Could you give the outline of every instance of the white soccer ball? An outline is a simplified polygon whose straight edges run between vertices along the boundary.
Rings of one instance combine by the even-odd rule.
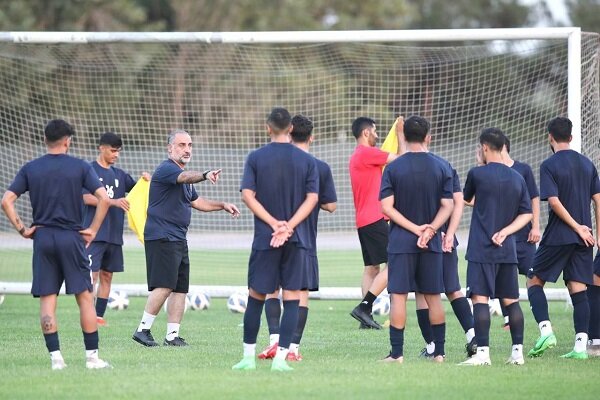
[[[248,298],[248,294],[238,293],[234,293],[230,295],[227,301],[227,306],[228,310],[234,313],[245,313],[247,305]]]
[[[490,299],[488,303],[489,311],[490,312],[490,316],[495,316],[493,315],[499,316],[503,316],[502,311],[499,299]]]
[[[191,310],[204,310],[210,308],[210,297],[206,293],[200,292],[190,293],[187,296],[190,303]]]
[[[188,295],[186,295],[185,298],[184,312],[187,312],[191,307],[191,301]],[[164,313],[168,312],[168,302],[169,298],[167,298],[164,303],[163,308],[163,310],[166,312]]]
[[[376,299],[373,304],[373,309],[372,307],[373,314],[378,315],[388,315],[390,311],[390,299],[389,295],[381,295],[376,298]]]
[[[129,304],[129,300],[128,296],[126,292],[117,290],[118,291],[112,291],[110,292],[107,305],[109,309],[118,310],[123,310],[128,308]]]

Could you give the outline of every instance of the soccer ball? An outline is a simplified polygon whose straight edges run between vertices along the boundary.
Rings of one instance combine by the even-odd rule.
[[[192,306],[191,300],[190,299],[188,295],[186,295],[185,298],[184,312],[187,312]],[[163,311],[168,312],[168,302],[169,298],[167,298],[164,303],[163,307]]]
[[[108,301],[107,305],[109,309],[118,310],[122,310],[127,309],[129,305],[129,301],[127,293],[124,291],[111,291],[109,295]]]
[[[389,295],[382,295],[378,297],[377,297],[373,304],[373,309],[372,307],[373,314],[378,315],[388,315],[390,311],[390,299]]]
[[[204,310],[209,308],[210,304],[210,297],[206,293],[200,292],[190,293],[187,296],[190,303],[190,308],[193,310]]]
[[[244,313],[246,309],[247,305],[248,296],[246,294],[238,293],[233,293],[228,299],[227,303],[227,307],[231,312],[236,313]]]
[[[490,299],[488,303],[489,310],[490,314],[490,316],[494,316],[494,315],[498,316],[502,316],[502,311],[499,299]]]

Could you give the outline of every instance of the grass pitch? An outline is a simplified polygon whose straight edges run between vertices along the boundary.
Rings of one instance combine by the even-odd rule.
[[[106,318],[111,326],[100,329],[100,357],[110,362],[115,369],[91,371],[85,370],[83,344],[74,297],[60,296],[58,313],[61,346],[68,368],[62,371],[52,371],[38,323],[38,301],[26,295],[9,295],[0,307],[0,399],[60,398],[65,399],[104,399],[183,398],[216,399],[238,398],[251,399],[291,398],[332,399],[465,399],[474,398],[497,399],[524,398],[556,399],[561,398],[598,399],[600,359],[581,361],[559,359],[559,355],[569,351],[573,340],[571,310],[566,310],[563,302],[551,302],[550,310],[558,341],[558,347],[550,350],[541,359],[528,359],[523,367],[503,365],[510,352],[510,334],[501,329],[501,317],[492,318],[491,341],[492,367],[461,367],[454,365],[464,359],[464,336],[447,302],[447,319],[446,364],[437,365],[417,357],[423,345],[414,315],[414,302],[410,302],[405,345],[405,363],[401,365],[380,364],[376,361],[386,355],[389,348],[387,331],[357,330],[357,324],[348,314],[356,302],[350,301],[313,301],[310,305],[309,319],[301,347],[304,361],[294,364],[295,370],[288,374],[270,373],[270,361],[259,361],[255,372],[232,371],[231,366],[241,358],[242,315],[227,312],[224,299],[214,299],[208,311],[187,311],[180,332],[191,345],[187,348],[144,348],[130,339],[138,323],[145,303],[144,298],[132,298],[129,309],[122,311],[107,311]],[[530,348],[539,333],[526,302],[523,307],[526,319],[525,352]],[[166,327],[165,315],[161,312],[153,328],[155,339],[162,341]],[[263,322],[257,347],[260,352],[268,341],[268,333]]]

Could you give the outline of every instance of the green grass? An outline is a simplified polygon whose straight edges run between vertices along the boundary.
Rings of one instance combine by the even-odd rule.
[[[113,370],[89,371],[85,369],[82,338],[75,301],[71,296],[60,296],[58,313],[62,351],[68,365],[65,371],[50,371],[50,363],[38,325],[38,302],[26,295],[10,295],[0,307],[0,399],[60,398],[136,399],[149,398],[173,399],[190,398],[215,399],[235,398],[254,399],[286,398],[337,399],[371,398],[382,399],[402,398],[461,399],[470,398],[503,399],[517,398],[544,399],[564,398],[597,399],[600,358],[583,361],[567,360],[557,357],[571,350],[573,337],[571,315],[562,302],[550,303],[550,310],[558,341],[558,347],[547,352],[543,358],[527,360],[523,367],[503,365],[510,352],[510,335],[501,329],[501,318],[492,318],[491,341],[492,367],[455,367],[463,358],[464,337],[454,316],[449,311],[446,347],[447,363],[435,365],[417,357],[423,344],[414,318],[414,302],[410,302],[405,347],[405,364],[391,365],[377,363],[389,350],[387,331],[362,331],[348,314],[355,303],[348,301],[313,301],[301,350],[305,361],[294,365],[296,370],[284,376],[269,372],[270,363],[260,361],[256,372],[231,372],[231,366],[241,358],[242,316],[226,312],[224,299],[213,299],[210,310],[186,312],[181,333],[191,345],[187,348],[144,348],[132,341],[130,337],[141,316],[145,299],[133,298],[129,309],[124,311],[108,311],[106,316],[111,326],[101,329],[100,356],[113,364]],[[537,328],[526,303],[522,306],[526,317],[526,352],[537,336]],[[156,338],[161,340],[165,332],[166,317],[161,312],[153,329]],[[258,352],[268,343],[265,323],[259,336]]]

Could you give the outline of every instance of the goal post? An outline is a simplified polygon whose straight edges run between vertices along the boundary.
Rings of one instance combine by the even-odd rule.
[[[493,125],[504,129],[512,139],[514,157],[530,164],[537,174],[540,162],[549,155],[544,129],[547,121],[557,115],[567,115],[573,122],[573,147],[598,163],[600,159],[597,134],[600,129],[599,68],[600,36],[570,28],[342,31],[229,32],[0,32],[0,164],[0,184],[5,191],[21,164],[44,153],[42,126],[50,118],[65,118],[77,129],[71,153],[90,161],[96,158],[96,142],[101,133],[110,129],[122,135],[125,148],[117,165],[137,178],[142,171],[152,171],[166,155],[166,133],[175,127],[189,130],[195,143],[191,169],[223,168],[222,178],[217,186],[196,185],[201,196],[239,203],[239,183],[246,154],[267,141],[263,120],[273,105],[285,106],[293,113],[303,113],[314,120],[316,140],[310,151],[331,165],[338,194],[338,210],[332,216],[321,213],[318,237],[323,298],[358,298],[362,261],[354,224],[354,210],[346,164],[355,144],[350,132],[351,120],[363,114],[376,119],[380,136],[384,136],[397,115],[421,114],[432,121],[432,150],[451,161],[463,181],[474,160],[473,148],[480,129]],[[245,209],[240,221],[231,221],[222,213],[194,214],[189,234],[192,263],[191,283],[217,296],[245,287],[245,273],[252,236],[252,216]],[[31,243],[16,236],[5,217],[0,219],[0,292],[29,292]],[[134,293],[146,293],[143,247],[126,231],[125,242],[126,272],[115,275],[115,283]],[[28,197],[17,201],[20,216],[30,223]],[[467,210],[461,224],[461,247],[464,252],[470,215]],[[545,209],[540,220],[545,225]]]

